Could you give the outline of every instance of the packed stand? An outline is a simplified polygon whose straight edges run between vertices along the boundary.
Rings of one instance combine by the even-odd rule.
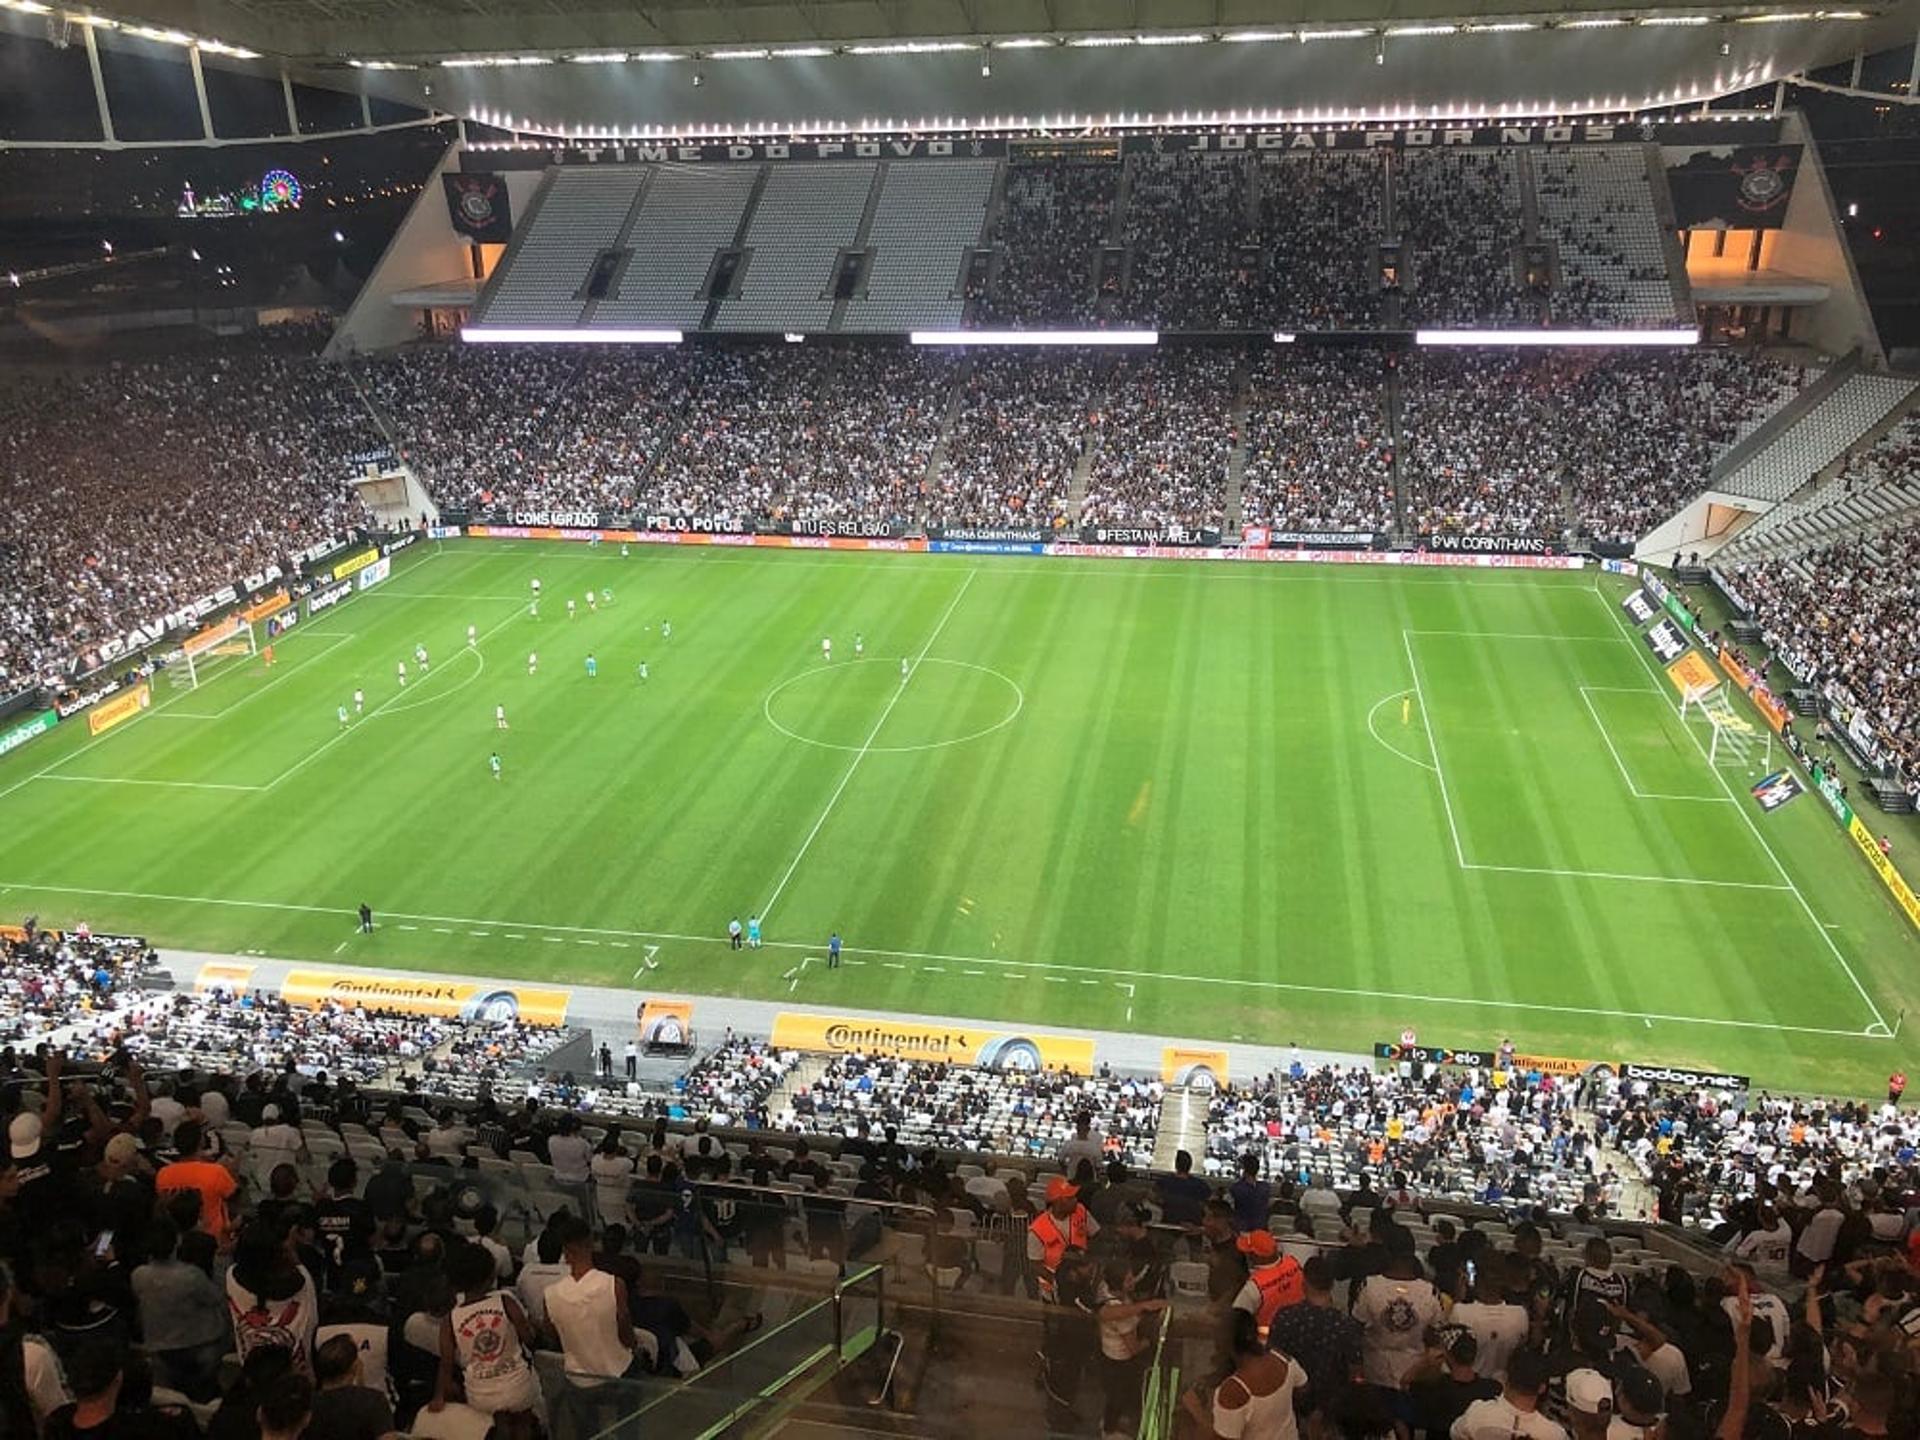
[[[1247,408],[1247,446],[1242,497],[1243,523],[1291,532],[1388,532],[1394,527],[1393,460],[1387,414],[1383,357],[1377,351],[1354,349],[1301,350],[1296,347],[1276,347],[1260,354],[1253,368]]]
[[[755,521],[862,519],[904,522],[914,518],[954,383],[957,361],[944,353],[870,346],[809,347],[746,348],[708,353],[667,446],[646,483],[643,507],[648,513],[680,517],[725,516]]]
[[[1232,409],[1239,350],[1173,350],[1118,361],[1105,386],[1105,400],[1094,417],[1094,455],[1079,518],[1083,525],[1220,527],[1224,514],[1230,461],[1235,442]]]
[[[958,403],[942,466],[927,504],[928,524],[1051,527],[1064,524],[1074,469],[1088,441],[1091,415],[1097,404],[1104,356],[1089,350],[1052,350],[1027,353],[1001,351],[975,352]]]
[[[1478,150],[1408,151],[1396,173],[1395,206],[1412,281],[1408,289],[1408,316],[1422,325],[1505,328],[1537,326],[1541,317],[1538,299],[1524,293],[1515,278],[1514,251],[1524,238],[1517,156],[1511,152]]]
[[[363,372],[371,400],[401,441],[404,454],[444,505],[471,509],[629,511],[656,455],[677,435],[676,423],[690,388],[705,376],[699,357],[624,346],[595,347],[432,345],[403,351],[368,362]]]
[[[0,690],[10,694],[35,678],[60,674],[74,657],[141,624],[155,621],[367,518],[349,483],[358,457],[383,443],[344,372],[315,358],[322,331],[292,326],[154,361],[22,376],[0,387],[0,563],[5,569],[5,599],[0,605]]]
[[[1761,626],[1768,645],[1800,675],[1848,713],[1860,706],[1873,731],[1911,779],[1920,778],[1920,523],[1845,540],[1790,558],[1763,561],[1737,567],[1731,580]]]
[[[1128,321],[1160,330],[1222,330],[1243,328],[1251,322],[1247,304],[1259,271],[1258,252],[1250,227],[1248,184],[1252,169],[1245,156],[1194,152],[1131,155],[1126,162],[1130,178],[1123,233],[1129,250],[1127,288],[1122,310]]]
[[[1105,1137],[1093,1158],[1096,1166],[1113,1157],[1137,1166],[1150,1162],[1158,1129],[1163,1089],[1160,1083],[1107,1076],[1077,1076],[1068,1073],[1001,1071],[854,1054],[832,1059],[818,1076],[795,1088],[775,1120],[776,1129],[852,1137],[879,1128],[893,1129],[904,1143],[1041,1159],[1051,1158],[1096,1119]]]
[[[1102,297],[1098,292],[1101,253],[1108,243],[1121,168],[1115,161],[1050,160],[1009,163],[1002,203],[990,242],[999,254],[986,293],[975,298],[970,324],[976,328],[1042,328],[1084,325],[1094,320]]]
[[[1251,303],[1254,324],[1288,330],[1366,329],[1380,323],[1383,297],[1379,267],[1386,166],[1384,152],[1332,152],[1262,157],[1257,170],[1259,229],[1264,251],[1256,298]]]

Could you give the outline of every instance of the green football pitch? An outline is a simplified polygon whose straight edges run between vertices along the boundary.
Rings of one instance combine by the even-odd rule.
[[[981,1018],[1304,1046],[1363,1048],[1412,1024],[1428,1042],[1707,1065],[1790,1086],[1872,1093],[1908,1050],[1899,1025],[1920,946],[1815,795],[1761,813],[1745,766],[1716,768],[1619,610],[1611,576],[1536,572],[1144,563],[564,545],[465,540],[404,556],[391,579],[282,637],[275,665],[233,660],[195,690],[161,679],[152,711],[95,739],[76,722],[0,761],[0,906],[185,948]],[[769,948],[731,953],[725,925],[761,914]],[[852,962],[833,973],[813,962],[837,928]],[[335,713],[358,685],[367,710],[342,730]],[[381,917],[375,935],[354,933],[360,900]]]

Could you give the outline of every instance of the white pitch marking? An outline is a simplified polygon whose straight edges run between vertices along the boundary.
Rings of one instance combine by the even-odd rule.
[[[1414,693],[1409,689],[1382,697],[1368,712],[1367,723],[1370,733],[1385,749],[1408,762],[1437,773],[1437,766],[1430,762],[1408,754],[1389,743],[1377,730],[1375,718],[1379,709],[1393,700]],[[1428,726],[1430,749],[1433,743],[1431,730]],[[1423,727],[1427,724],[1423,713]]]
[[[1796,883],[1745,807],[1739,801],[1691,726],[1686,726],[1686,731],[1692,743],[1737,811],[1813,924],[1816,930],[1872,1014],[1874,1024],[1885,1030],[1886,1023],[1880,1010]],[[1617,637],[1648,667],[1655,690],[1659,692],[1659,673],[1652,669],[1652,660],[1630,631]],[[1592,592],[1619,629],[1621,623],[1614,607],[1599,590],[1597,575]]]
[[[931,650],[978,573],[978,569],[970,569],[944,611],[929,638],[909,663],[908,674],[896,688],[810,830],[769,898],[759,911],[763,923],[772,912],[790,880],[860,767],[872,750],[873,744],[899,700],[905,693],[913,671]]]
[[[295,762],[263,787],[268,790],[273,789],[317,759],[335,745],[359,732],[365,724],[372,721],[391,705],[409,693],[402,686],[371,710],[350,729],[338,732],[303,758]],[[522,615],[517,608],[501,621],[479,636],[475,644],[483,643]],[[450,661],[439,671],[432,671],[418,681],[414,693],[431,682],[436,676],[446,673]]]
[[[1118,978],[1115,983],[1152,982],[1329,995],[1410,1004],[1625,1019],[1651,1019],[1674,1023],[1785,1033],[1803,1033],[1858,1038],[1892,1038],[1870,1026],[1863,1029],[1785,1025],[1776,1022],[1693,1016],[1491,998],[1452,996],[1317,985],[1287,981],[1190,974],[1175,975],[1114,967],[1057,965],[1047,962],[863,947],[858,954],[996,967],[1010,980],[1027,980],[1029,970],[1051,968]],[[4,882],[8,890],[203,906],[219,906],[304,914],[353,916],[352,908],[27,883]],[[521,924],[524,929],[592,933],[698,944],[725,944],[725,937],[677,932],[648,932],[550,924],[465,919],[460,924]],[[807,951],[816,948],[802,943],[773,941],[766,948]],[[445,917],[388,912],[390,918],[428,921]],[[869,963],[850,955],[843,963],[851,965]]]
[[[41,778],[54,782],[175,788],[236,792],[258,792],[266,787],[231,783],[179,781],[123,777],[103,777],[61,774],[48,774]]]
[[[1689,801],[1707,803],[1728,803],[1728,797],[1662,794],[1642,791],[1631,775],[1613,741],[1607,727],[1594,706],[1588,692],[1592,688],[1581,684],[1579,691],[1585,707],[1590,715],[1631,794],[1637,799],[1667,801]],[[1626,693],[1646,694],[1651,692],[1639,690]]]
[[[577,938],[574,943],[582,945],[594,946],[598,946],[601,942],[595,939]]]
[[[469,935],[475,938],[490,938],[491,932],[483,930],[469,930]]]
[[[1786,885],[1765,882],[1666,876],[1563,868],[1512,866],[1470,862],[1460,867],[1468,871],[1545,876],[1564,878],[1604,880],[1637,883],[1650,883],[1777,892],[1784,892],[1792,888]]]
[[[333,953],[337,955],[347,947],[348,942],[343,940],[335,948]]]
[[[1402,629],[1403,641],[1414,683],[1414,694],[1419,703],[1429,739],[1434,771],[1438,781],[1458,863],[1463,868],[1467,867],[1463,846],[1451,803],[1438,746],[1437,731],[1430,708],[1425,700],[1423,687],[1411,640],[1411,632]]]
[[[435,926],[433,927],[434,933],[449,934],[455,933],[451,928]]]

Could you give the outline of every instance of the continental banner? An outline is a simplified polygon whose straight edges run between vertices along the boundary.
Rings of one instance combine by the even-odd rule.
[[[981,1027],[781,1012],[775,1016],[770,1039],[774,1048],[833,1054],[878,1054],[907,1060],[970,1065],[992,1070],[1025,1072],[1062,1069],[1082,1074],[1092,1073],[1095,1046],[1091,1039],[1012,1032]]]
[[[1162,1079],[1164,1084],[1206,1090],[1222,1089],[1228,1085],[1230,1077],[1228,1051],[1215,1049],[1198,1049],[1169,1046],[1162,1050]]]
[[[104,702],[88,713],[87,720],[90,734],[99,735],[128,720],[151,706],[151,690],[149,685],[143,682],[113,698]]]
[[[515,1020],[530,1024],[556,1026],[565,1024],[571,991],[508,987],[498,988],[461,981],[384,976],[363,972],[338,972],[295,969],[282,982],[281,998],[289,1004],[316,1006],[327,1003],[496,1023]]]
[[[48,709],[39,712],[0,732],[0,755],[4,755],[55,726],[59,719],[57,711]]]
[[[194,991],[201,994],[222,993],[239,994],[251,989],[257,966],[227,962],[209,962],[202,965],[195,977]]]
[[[683,1047],[692,1043],[694,1006],[690,1002],[649,1000],[642,1003],[637,1014],[637,1024],[642,1043],[648,1046]]]
[[[1894,865],[1889,856],[1882,852],[1879,841],[1855,814],[1848,821],[1848,833],[1876,871],[1900,907],[1915,926],[1920,928],[1920,901],[1904,877]]]

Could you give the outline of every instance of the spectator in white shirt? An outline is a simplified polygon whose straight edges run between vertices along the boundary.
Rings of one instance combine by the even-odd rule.
[[[1548,1366],[1543,1355],[1529,1347],[1516,1351],[1510,1360],[1502,1394],[1497,1398],[1473,1402],[1450,1429],[1451,1440],[1569,1440],[1565,1430],[1540,1412],[1539,1407],[1548,1383]]]

